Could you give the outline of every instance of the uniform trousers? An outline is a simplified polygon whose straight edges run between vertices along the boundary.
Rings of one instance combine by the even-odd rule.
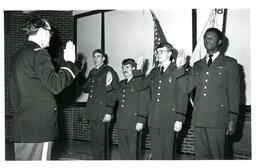
[[[15,159],[16,160],[50,160],[51,158],[51,152],[53,143],[51,140],[50,142],[34,143],[14,143]]]
[[[119,150],[121,157],[122,160],[136,160],[136,156],[137,142],[137,131],[134,129],[120,129],[118,130]]]
[[[224,159],[225,145],[225,128],[210,128],[198,127],[194,127],[195,141],[195,153],[196,159],[203,160],[209,160],[213,159],[216,160],[220,160]]]
[[[99,120],[91,120],[90,119],[89,124],[90,122],[91,144],[93,159],[96,160],[102,160],[106,159],[105,156],[105,150],[109,144],[105,143],[105,133],[106,135],[105,128],[105,123],[103,121]],[[107,124],[107,127],[109,127],[109,124]],[[107,128],[107,132],[108,134],[108,129],[110,128]]]
[[[167,128],[149,128],[151,141],[152,160],[172,160],[173,158],[173,153],[174,137],[174,133],[173,129]]]

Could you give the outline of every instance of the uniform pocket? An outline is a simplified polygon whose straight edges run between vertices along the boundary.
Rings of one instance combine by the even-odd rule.
[[[222,69],[217,69],[212,72],[213,74],[212,73],[213,79],[213,80],[216,84],[220,84],[219,85],[223,83],[224,79],[224,74]]]

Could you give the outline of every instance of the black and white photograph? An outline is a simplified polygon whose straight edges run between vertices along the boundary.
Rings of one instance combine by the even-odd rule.
[[[156,166],[164,167],[177,166],[217,166],[222,165],[251,166],[253,159],[253,122],[251,111],[253,104],[253,33],[253,19],[254,9],[249,7],[233,7],[219,4],[205,7],[190,5],[167,8],[164,4],[160,6],[141,6],[134,8],[96,5],[90,8],[45,8],[35,7],[31,9],[6,7],[1,10],[2,21],[1,25],[3,73],[1,86],[3,98],[1,124],[1,160],[6,166],[23,164],[27,167],[35,165],[52,168],[52,163],[70,167],[73,163],[79,167],[100,166],[118,167],[128,165],[141,167]]]

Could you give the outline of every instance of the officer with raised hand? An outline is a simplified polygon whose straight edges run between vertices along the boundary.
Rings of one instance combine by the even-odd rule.
[[[188,72],[185,71],[186,56],[183,52],[179,53],[176,61],[178,70],[176,75],[178,79],[180,86],[185,93],[190,93],[195,87],[196,89],[192,119],[192,123],[194,127],[195,141],[195,153],[196,159],[224,159],[225,139],[225,135],[230,135],[234,134],[239,111],[239,97],[240,89],[239,84],[240,84],[238,64],[236,59],[227,56],[222,53],[222,49],[223,35],[221,31],[215,28],[209,28],[204,35],[204,45],[207,51],[207,55],[202,59],[194,63],[192,69]]]
[[[174,49],[172,45],[168,43],[160,43],[157,47],[157,54],[159,65],[151,70],[151,71],[145,78],[142,85],[142,89],[149,89],[151,93],[151,97],[144,97],[146,103],[149,107],[148,114],[148,124],[151,142],[152,158],[154,160],[169,160],[174,159],[173,156],[175,136],[175,132],[179,132],[182,128],[183,123],[185,120],[188,98],[187,94],[183,93],[178,84],[175,74],[177,68],[175,62],[172,62],[172,54]]]
[[[12,66],[10,86],[11,90],[11,101],[14,112],[12,136],[12,141],[14,142],[15,160],[47,160],[51,159],[51,152],[53,141],[57,135],[57,105],[54,95],[58,94],[69,85],[70,85],[79,72],[79,70],[74,63],[76,58],[75,53],[75,46],[71,41],[67,42],[64,52],[64,57],[65,63],[57,73],[51,61],[51,57],[46,49],[49,45],[52,34],[51,26],[47,20],[40,17],[31,17],[25,21],[24,27],[23,29],[28,37],[28,40],[24,46],[18,51],[13,60]]]
[[[125,79],[119,82],[118,88],[113,96],[109,98],[110,102],[107,104],[112,107],[118,101],[117,118],[117,123],[119,146],[119,150],[121,157],[121,159],[126,160],[136,160],[136,150],[140,151],[137,145],[137,131],[141,131],[146,121],[146,110],[145,103],[142,103],[143,96],[149,97],[149,93],[147,90],[141,91],[140,90],[142,82],[142,74],[141,70],[143,63],[142,64],[143,59],[139,58],[138,64],[139,68],[137,70],[137,65],[133,58],[127,58],[122,61],[122,71]],[[105,84],[108,86],[110,84],[111,80]],[[108,77],[111,79],[111,76]],[[138,140],[141,141],[141,139]]]

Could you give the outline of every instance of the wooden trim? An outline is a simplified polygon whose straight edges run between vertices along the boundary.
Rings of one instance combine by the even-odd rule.
[[[197,11],[196,9],[192,9],[192,50],[193,52],[195,48],[197,43]]]

